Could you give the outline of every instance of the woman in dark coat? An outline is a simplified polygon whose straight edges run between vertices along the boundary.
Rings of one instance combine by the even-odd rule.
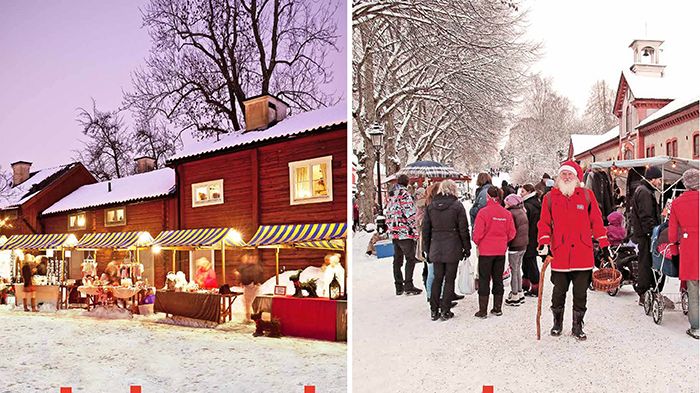
[[[35,269],[34,259],[32,255],[27,254],[21,268],[21,273],[23,281],[23,301],[24,311],[26,312],[30,311],[28,305],[28,297],[31,301],[32,312],[37,312],[36,295],[36,289],[32,281],[32,277],[34,276],[36,268]]]
[[[426,210],[423,222],[423,233],[424,249],[428,255],[428,261],[433,264],[435,276],[431,288],[430,306],[431,310],[431,319],[434,321],[438,319],[447,320],[454,316],[450,309],[452,299],[447,296],[441,297],[444,282],[444,293],[449,294],[454,293],[455,280],[459,261],[464,258],[469,258],[471,245],[465,209],[457,197],[457,187],[453,180],[446,180],[441,183],[437,194]]]
[[[521,187],[521,195],[526,212],[529,226],[528,231],[528,245],[523,258],[522,269],[523,275],[522,286],[526,296],[537,296],[539,283],[539,269],[537,259],[538,254],[537,251],[537,224],[540,217],[541,207],[541,203],[534,185],[527,183]]]
[[[477,214],[479,210],[486,206],[487,202],[487,191],[492,185],[492,179],[490,175],[486,173],[480,173],[477,177],[476,185],[478,186],[475,193],[475,199],[474,203],[469,212],[470,216],[470,223],[472,227],[472,232],[475,223]]]

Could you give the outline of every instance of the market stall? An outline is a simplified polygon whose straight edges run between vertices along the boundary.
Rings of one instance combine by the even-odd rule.
[[[171,315],[222,323],[232,319],[232,303],[240,293],[235,292],[223,294],[218,293],[218,289],[204,290],[188,284],[185,288],[157,290],[154,308],[156,312],[161,312]],[[172,273],[176,273],[176,256],[175,251],[189,251],[202,250],[221,251],[222,261],[222,274],[225,278],[226,249],[246,246],[239,232],[232,228],[203,228],[197,229],[174,230],[161,232],[153,241],[153,248],[156,253],[166,250],[172,250]]]
[[[150,288],[148,280],[143,278],[144,267],[140,259],[140,249],[150,249],[153,239],[148,232],[115,232],[111,233],[92,233],[84,235],[75,246],[74,250],[90,252],[89,257],[83,260],[83,284],[75,288],[82,296],[87,298],[87,309],[97,306],[109,306],[122,304],[124,308],[132,311],[136,310],[138,305]],[[101,281],[97,276],[94,252],[105,249],[128,252],[127,256],[114,267],[118,272],[118,283],[110,283]],[[69,299],[73,288],[67,289]],[[91,275],[93,279],[85,279]],[[129,301],[131,306],[126,305]]]
[[[70,251],[77,243],[77,238],[71,234],[33,234],[31,235],[15,235],[8,238],[6,242],[0,246],[0,250],[11,250],[16,258],[12,264],[12,276],[15,283],[15,304],[19,305],[20,301],[24,299],[23,284],[18,282],[21,269],[20,260],[26,252],[37,253],[41,251],[46,251],[45,256],[48,260],[46,266],[46,275],[35,275],[35,283],[37,303],[51,303],[58,309],[62,303],[61,296],[61,286],[65,285],[69,268],[70,256]]]
[[[271,312],[272,317],[280,320],[282,335],[327,340],[346,340],[347,328],[347,301],[339,299],[347,295],[338,291],[336,296],[310,298],[306,297],[296,297],[291,294],[270,296],[261,296],[257,302],[258,306],[264,304],[265,311]],[[344,252],[347,223],[323,223],[316,224],[267,225],[260,226],[248,245],[259,248],[271,248],[275,250],[276,260],[276,282],[279,286],[279,254],[282,249],[290,250],[300,248],[336,251]],[[343,274],[341,281],[347,284],[347,275]]]

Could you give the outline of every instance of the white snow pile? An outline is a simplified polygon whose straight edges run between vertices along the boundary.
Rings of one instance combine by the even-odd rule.
[[[82,316],[82,310],[60,310],[54,314],[13,312],[2,309],[0,313],[0,337],[6,338],[3,342],[3,350],[12,356],[0,356],[0,376],[3,392],[58,392],[61,386],[72,387],[74,391],[96,393],[128,392],[130,385],[141,385],[143,392],[187,393],[208,391],[247,393],[274,392],[304,392],[304,385],[314,385],[319,393],[345,393],[347,389],[346,344],[286,337],[282,340],[252,337],[252,326],[247,325],[239,331],[220,329],[197,329],[150,322],[151,315],[145,320],[136,315],[132,320],[108,320]]]
[[[132,319],[132,314],[128,310],[121,308],[113,306],[109,307],[103,306],[99,306],[87,311],[83,311],[82,316],[84,316],[101,319]]]
[[[518,307],[503,306],[503,315],[499,317],[489,314],[485,321],[472,316],[478,309],[477,294],[466,296],[453,310],[455,317],[448,321],[431,321],[429,307],[425,293],[417,296],[396,296],[394,292],[391,258],[378,259],[363,253],[371,234],[359,232],[353,237],[353,390],[359,392],[386,391],[406,391],[421,387],[430,391],[459,392],[481,392],[483,385],[493,385],[496,392],[698,392],[700,352],[698,342],[684,333],[689,326],[687,318],[681,311],[665,311],[661,325],[656,325],[637,303],[637,296],[630,286],[624,286],[615,298],[605,293],[589,291],[585,329],[589,339],[581,343],[570,335],[572,296],[569,290],[564,322],[564,334],[560,337],[549,336],[552,320],[549,309],[552,287],[548,273],[545,281],[542,308],[542,340],[536,341],[536,298],[526,298],[526,303]],[[665,291],[672,299],[679,290],[679,279],[668,278]],[[421,274],[424,264],[417,264],[413,281],[419,288],[423,288]],[[390,365],[379,372],[377,365]]]
[[[52,313],[57,311],[55,304],[51,303],[41,303],[38,308],[39,312],[41,312]]]

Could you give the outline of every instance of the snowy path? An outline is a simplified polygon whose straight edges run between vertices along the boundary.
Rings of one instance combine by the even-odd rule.
[[[346,392],[346,344],[289,338],[276,339],[251,337],[255,326],[230,323],[219,329],[192,328],[156,323],[155,318],[136,320],[105,320],[79,316],[80,311],[75,310],[34,314],[2,309],[0,313],[0,333],[3,355],[0,361],[0,392],[58,392],[60,386],[72,386],[74,392],[105,393],[129,392],[129,384],[142,385],[144,393],[169,392],[304,392],[304,385],[315,385],[318,392]]]
[[[656,325],[636,303],[636,293],[627,285],[614,299],[603,293],[589,292],[585,331],[589,337],[587,342],[578,342],[571,337],[571,290],[567,302],[563,336],[556,338],[550,337],[551,313],[548,309],[552,286],[548,278],[544,290],[542,325],[543,335],[539,343],[535,336],[536,298],[526,298],[526,304],[519,307],[503,306],[504,314],[500,317],[489,316],[485,321],[472,317],[478,308],[476,295],[468,296],[454,308],[455,318],[446,322],[430,321],[428,304],[424,296],[398,296],[394,294],[391,258],[377,259],[364,253],[369,237],[366,233],[354,237],[353,354],[353,392],[399,392],[416,390],[427,392],[481,392],[482,385],[493,385],[497,393],[514,392],[698,392],[699,366],[699,344],[684,333],[688,326],[687,317],[680,312],[665,312],[662,325]],[[667,291],[678,290],[678,279],[669,279]],[[418,286],[423,264],[416,266],[414,281]]]

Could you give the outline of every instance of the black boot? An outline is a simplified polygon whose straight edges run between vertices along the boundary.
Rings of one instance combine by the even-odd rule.
[[[396,289],[396,295],[398,296],[403,295],[404,291],[403,286],[402,284],[397,284],[395,285]]]
[[[431,310],[431,320],[434,321],[438,321],[436,320],[440,319],[440,314],[438,310]]]
[[[586,312],[580,311],[573,310],[573,315],[572,334],[577,340],[583,341],[587,339],[586,333],[582,330],[584,323],[583,318]]]
[[[551,308],[553,315],[553,320],[554,320],[552,329],[550,331],[551,336],[560,336],[562,332],[563,328],[563,320],[564,308]]]
[[[441,321],[445,321],[453,317],[454,317],[454,313],[453,313],[449,310],[443,310],[440,316]]]
[[[417,288],[411,283],[405,283],[403,287],[403,292],[407,295],[418,295],[422,293],[422,290]]]
[[[461,300],[465,298],[465,296],[463,295],[459,295],[455,293],[453,293],[451,297],[452,300]]]
[[[497,316],[501,316],[502,314],[502,309],[503,295],[494,295],[494,300],[493,309],[491,310],[491,314],[493,314]]]
[[[476,317],[484,319],[487,317],[487,312],[488,302],[489,296],[488,295],[484,296],[479,296],[479,311],[473,315]]]

